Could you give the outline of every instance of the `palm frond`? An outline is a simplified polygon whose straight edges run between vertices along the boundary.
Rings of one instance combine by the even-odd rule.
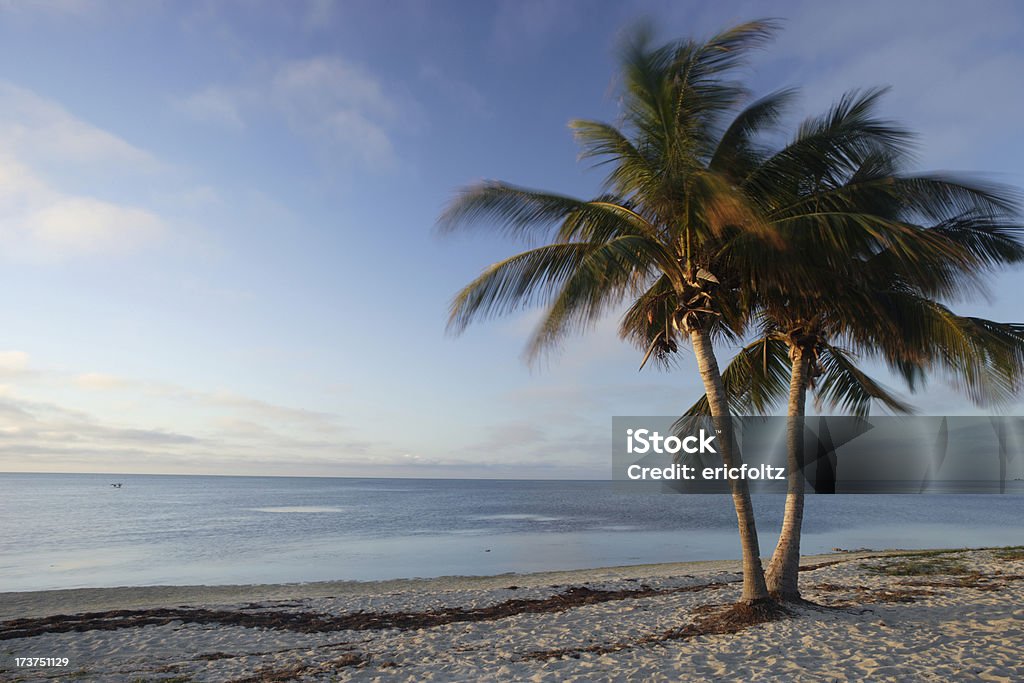
[[[762,336],[741,349],[723,374],[732,411],[765,412],[789,391],[789,345],[817,353],[817,401],[861,416],[875,403],[901,413],[910,407],[857,367],[854,354],[881,358],[915,390],[929,373],[947,374],[977,403],[1003,403],[1024,388],[1024,326],[958,316],[940,302],[985,291],[986,277],[997,267],[1024,262],[1021,194],[1005,186],[951,173],[907,173],[913,158],[913,135],[878,112],[885,89],[850,90],[822,115],[804,120],[790,141],[778,148],[770,135],[794,92],[782,90],[751,103],[736,69],[775,32],[774,20],[737,25],[703,42],[686,40],[654,46],[650,28],[633,31],[621,53],[621,116],[616,125],[582,120],[571,123],[582,157],[607,168],[605,194],[590,201],[491,181],[463,189],[437,221],[441,233],[475,227],[525,240],[551,243],[495,264],[455,296],[448,328],[458,333],[471,322],[539,304],[545,313],[526,350],[531,359],[625,301],[631,303],[621,322],[619,334],[660,365],[669,365],[687,330],[701,332],[715,341],[742,339],[756,324]],[[689,411],[707,412],[707,401],[698,401]]]
[[[877,298],[879,315],[899,322],[900,337],[882,337],[879,332],[867,333],[878,338],[873,348],[915,390],[927,372],[938,372],[964,391],[973,402],[980,405],[1003,405],[1009,402],[1024,389],[1024,324],[996,322],[980,318],[958,315],[938,302],[905,291],[888,293]],[[876,328],[887,329],[884,321],[876,324]]]
[[[787,395],[789,387],[790,363],[786,343],[774,337],[763,337],[744,347],[736,354],[722,373],[722,379],[732,415],[767,414],[775,404]],[[705,394],[684,412],[684,416],[710,415],[710,407]]]
[[[641,369],[652,357],[660,366],[667,367],[671,364],[672,354],[681,342],[673,318],[678,305],[675,289],[671,281],[666,275],[662,274],[645,291],[641,292],[623,315],[619,328],[619,337],[629,342],[645,353],[640,365]]]
[[[450,233],[460,229],[486,226],[498,233],[521,238],[538,238],[563,241],[580,240],[597,241],[627,234],[644,234],[654,238],[656,231],[644,217],[613,197],[606,197],[590,201],[524,188],[502,182],[486,181],[463,189],[439,218],[437,225],[441,233]]]
[[[545,314],[528,342],[526,358],[533,361],[545,351],[555,347],[569,331],[584,329],[593,324],[613,306],[621,303],[627,295],[642,292],[640,284],[651,279],[658,263],[666,258],[662,246],[658,243],[639,236],[624,236],[593,245],[574,266],[570,275],[566,277],[549,301]]]
[[[545,304],[553,297],[558,287],[572,275],[594,247],[591,243],[557,243],[526,251],[493,264],[456,294],[450,306],[448,330],[457,334],[463,332],[472,322],[521,310],[532,306]]]
[[[824,343],[818,358],[822,373],[815,381],[814,387],[816,402],[819,406],[826,405],[858,417],[866,417],[869,413],[873,401],[878,402],[894,412],[907,413],[913,412],[912,407],[895,396],[857,367],[853,360],[845,350]]]
[[[1021,208],[1021,195],[1019,190],[1002,184],[987,182],[982,179],[949,173],[922,173],[902,176],[896,179],[897,189],[907,209],[922,217],[925,222],[936,222],[950,220],[966,214],[975,214],[994,218],[1018,215]]]
[[[610,124],[595,121],[581,120],[572,120],[570,126],[581,149],[579,159],[595,159],[598,166],[607,165],[612,166],[604,186],[621,197],[640,196],[648,196],[657,191],[662,180],[657,157],[653,157],[638,147],[622,132]]]
[[[729,175],[737,180],[741,180],[762,161],[766,152],[758,146],[757,137],[772,131],[778,123],[782,113],[796,96],[798,91],[793,87],[774,92],[750,104],[736,116],[720,138],[708,166],[711,170]]]
[[[968,212],[947,219],[930,228],[933,232],[960,245],[969,252],[977,263],[989,267],[1018,264],[1024,261],[1024,227],[1019,222],[992,217],[974,212]]]
[[[886,150],[890,163],[897,166],[909,157],[913,137],[909,132],[892,122],[878,116],[875,111],[885,89],[872,89],[865,91],[852,91],[846,94],[824,115],[809,119],[800,126],[796,136],[790,143],[767,159],[744,179],[743,186],[754,196],[767,199],[778,195],[780,189],[798,189],[812,183],[812,189],[820,186],[821,182],[838,176],[847,177],[858,170],[863,162],[881,149]]]

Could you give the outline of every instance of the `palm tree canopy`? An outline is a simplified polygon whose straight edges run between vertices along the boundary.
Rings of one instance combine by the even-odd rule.
[[[726,173],[715,169],[741,165],[757,154],[751,132],[772,122],[790,93],[780,93],[754,104],[728,123],[747,91],[730,77],[751,51],[769,38],[775,27],[773,21],[742,23],[704,42],[682,41],[652,48],[648,32],[637,31],[622,51],[623,129],[593,120],[572,122],[582,155],[608,167],[605,195],[588,201],[496,182],[485,182],[463,189],[438,220],[442,233],[476,225],[542,245],[494,265],[456,295],[451,308],[450,329],[459,333],[471,322],[534,305],[546,306],[546,314],[529,345],[531,357],[556,344],[567,332],[587,326],[616,305],[647,290],[655,280],[667,283],[677,300],[684,296],[693,315],[705,315],[703,323],[713,331],[732,333],[731,323],[719,324],[722,319],[739,320],[732,312],[713,305],[707,292],[720,283],[713,270],[727,256],[740,262],[731,245],[755,253],[752,245],[766,241],[766,226]],[[739,233],[751,233],[750,240],[733,239]]]
[[[984,276],[997,267],[1024,259],[1017,218],[1018,198],[1009,188],[950,174],[911,174],[913,135],[877,113],[881,89],[849,92],[822,115],[803,121],[790,141],[778,149],[766,142],[795,96],[794,90],[777,91],[744,106],[750,95],[733,76],[752,51],[772,37],[774,21],[756,21],[734,27],[704,42],[680,41],[653,48],[649,31],[636,31],[622,49],[621,124],[577,120],[571,123],[583,157],[606,169],[605,194],[589,201],[490,180],[462,189],[437,222],[442,233],[479,226],[536,246],[490,266],[454,297],[448,328],[458,334],[472,322],[538,305],[546,311],[528,344],[527,357],[535,358],[571,332],[585,328],[623,302],[632,302],[619,327],[622,335],[659,362],[667,363],[691,326],[738,341],[752,325],[777,336],[813,320],[816,334],[836,346],[820,347],[821,361],[834,372],[821,381],[822,395],[861,412],[869,395],[897,410],[907,407],[856,369],[846,345],[862,350],[887,325],[891,342],[879,353],[910,382],[919,381],[925,366],[939,361],[967,366],[968,344],[956,352],[917,345],[922,335],[896,338],[892,326],[915,299],[957,298],[983,290]],[[989,336],[998,333],[1003,352],[978,356],[967,381],[978,392],[985,376],[991,388],[1007,388],[1014,328],[980,326]],[[945,330],[950,343],[962,327],[932,308],[933,316],[917,311],[922,329]],[[769,385],[757,390],[753,405],[763,407],[773,392]],[[850,325],[861,319],[873,321],[874,329]],[[770,346],[760,348],[763,368]],[[1004,373],[997,382],[985,369]]]

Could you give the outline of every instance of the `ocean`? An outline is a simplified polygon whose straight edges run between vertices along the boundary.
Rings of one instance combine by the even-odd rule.
[[[0,592],[112,586],[279,583],[492,574],[739,557],[732,502],[727,495],[633,495],[614,492],[612,482],[248,477],[74,474],[0,474]],[[1024,487],[1013,481],[1008,495],[859,495],[807,496],[803,552],[826,552],[834,548],[913,548],[1024,544]],[[782,514],[783,495],[754,496],[763,554],[772,550]]]

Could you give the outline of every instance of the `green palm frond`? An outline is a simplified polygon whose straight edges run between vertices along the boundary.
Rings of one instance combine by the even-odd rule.
[[[881,149],[885,151],[891,163],[897,166],[905,162],[910,153],[912,136],[907,130],[875,114],[879,100],[886,89],[873,89],[865,91],[852,91],[843,96],[825,115],[808,119],[799,127],[796,137],[788,144],[767,159],[744,178],[743,185],[752,195],[767,198],[778,197],[781,189],[784,196],[787,189],[801,195],[808,190],[813,191],[832,180],[832,185],[840,184],[835,179],[855,173],[865,160],[870,158]]]
[[[474,321],[507,314],[533,306],[546,303],[560,285],[568,279],[593,248],[590,243],[556,243],[526,251],[493,264],[456,294],[451,304],[448,326],[449,331],[460,333]]]
[[[648,24],[628,33],[620,54],[623,79],[624,119],[640,138],[650,142],[658,150],[660,158],[673,164],[696,158],[709,149],[712,136],[711,125],[724,112],[729,110],[745,97],[747,90],[737,83],[726,79],[729,73],[745,63],[751,51],[760,47],[772,38],[779,22],[766,19],[739,24],[703,42],[690,40],[674,42],[657,48],[651,46],[653,31]]]
[[[920,216],[924,222],[934,223],[953,219],[966,214],[979,214],[992,217],[1018,216],[1021,208],[1021,196],[1019,191],[1008,186],[962,175],[947,173],[924,173],[900,176],[897,180],[897,191],[909,210]]]
[[[753,414],[765,415],[786,398],[790,389],[790,374],[791,364],[786,343],[780,339],[762,338],[742,349],[733,359],[723,373],[723,382],[729,397],[730,405],[736,415]],[[895,412],[908,413],[913,411],[912,407],[900,399],[857,367],[847,351],[825,344],[817,359],[819,375],[813,385],[816,402],[819,408],[826,405],[857,416],[867,416],[873,401]],[[706,397],[702,396],[684,415],[709,415]]]
[[[436,228],[443,234],[474,227],[485,227],[498,233],[518,238],[552,239],[556,228],[568,215],[579,209],[584,202],[572,197],[518,187],[510,184],[493,181],[484,181],[461,189],[438,219]]]
[[[595,323],[611,308],[629,296],[639,294],[657,271],[656,264],[667,259],[661,244],[639,236],[624,236],[605,242],[596,244],[588,250],[548,303],[544,316],[531,337],[526,350],[526,357],[531,360],[538,358],[543,352],[555,347],[570,330],[585,329]]]
[[[662,180],[658,157],[637,146],[622,132],[610,124],[584,120],[572,120],[570,126],[581,149],[580,160],[595,159],[595,166],[612,165],[604,186],[621,197],[646,196],[658,192]]]
[[[768,152],[757,139],[761,136],[775,129],[783,112],[797,95],[798,90],[791,88],[774,92],[752,103],[739,113],[721,136],[708,166],[711,170],[728,174],[736,180],[741,180],[763,160]]]
[[[930,357],[952,383],[963,389],[974,403],[985,406],[997,406],[1009,404],[1021,391],[1024,385],[1024,325],[1003,323],[972,317],[957,316],[944,307],[935,305],[930,334],[936,347]]]
[[[947,219],[930,228],[933,232],[960,245],[969,252],[977,264],[987,267],[993,267],[1017,264],[1024,261],[1024,243],[1020,240],[1024,234],[1024,227],[1020,223],[1007,218],[997,218],[971,211]]]
[[[763,337],[742,348],[733,358],[722,374],[723,385],[727,395],[731,410],[734,415],[767,414],[777,402],[786,396],[789,386],[790,363],[786,344],[777,338]],[[710,408],[705,394],[684,412],[684,416],[710,415]]]
[[[876,310],[887,319],[900,321],[900,335],[882,337],[879,332],[865,332],[873,337],[879,335],[872,348],[912,389],[917,389],[928,372],[938,372],[964,391],[973,402],[980,405],[1005,405],[1024,388],[1024,324],[1002,323],[974,317],[959,316],[941,303],[904,291],[879,294],[876,300]],[[883,325],[876,323],[876,330]]]
[[[498,233],[521,238],[537,238],[562,241],[579,240],[597,241],[625,234],[643,234],[653,237],[657,235],[654,227],[641,215],[629,207],[629,202],[616,201],[612,196],[587,201],[557,194],[538,191],[499,182],[487,181],[463,188],[438,220],[438,229],[443,233],[451,233],[457,230],[484,226]]]
[[[821,374],[814,382],[815,401],[819,409],[825,405],[839,409],[854,416],[865,417],[869,414],[873,400],[894,412],[905,413],[913,412],[912,407],[898,398],[858,368],[847,351],[828,344],[824,344],[818,357]]]

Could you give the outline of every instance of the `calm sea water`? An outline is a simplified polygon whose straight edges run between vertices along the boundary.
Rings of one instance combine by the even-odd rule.
[[[231,584],[489,574],[739,557],[731,499],[721,495],[627,495],[614,493],[609,482],[572,482],[102,475],[0,474],[0,591],[131,585]],[[846,548],[982,546],[1024,544],[1024,495],[1014,495],[911,495],[809,496],[803,549],[810,553]],[[782,513],[783,496],[755,496],[763,550],[773,547]]]

